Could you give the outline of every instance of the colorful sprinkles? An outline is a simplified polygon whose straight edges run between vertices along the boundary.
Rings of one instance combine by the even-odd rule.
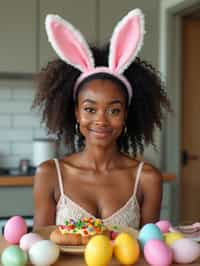
[[[95,219],[91,217],[87,218],[80,219],[76,221],[74,219],[70,219],[65,221],[65,225],[60,225],[59,228],[62,234],[68,234],[66,233],[76,234],[78,233],[82,235],[94,235],[103,232],[106,228],[103,223],[100,219]]]

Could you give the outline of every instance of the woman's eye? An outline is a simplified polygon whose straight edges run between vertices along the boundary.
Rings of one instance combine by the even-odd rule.
[[[119,114],[121,110],[118,108],[111,108],[113,109],[109,109],[108,112],[112,115],[118,115]]]
[[[95,109],[90,107],[85,107],[84,110],[89,113],[95,113]]]

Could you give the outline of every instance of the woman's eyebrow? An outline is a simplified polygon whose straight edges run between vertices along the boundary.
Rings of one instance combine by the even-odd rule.
[[[81,102],[83,103],[89,103],[96,104],[96,101],[90,99],[86,99]]]
[[[109,102],[109,104],[118,104],[122,105],[122,102],[119,100],[111,100],[113,101]]]
[[[86,98],[88,99],[85,99],[81,102],[83,103],[87,103],[96,104],[97,102],[93,100]],[[114,104],[118,104],[122,105],[122,102],[119,100],[113,100],[107,103],[110,105]]]

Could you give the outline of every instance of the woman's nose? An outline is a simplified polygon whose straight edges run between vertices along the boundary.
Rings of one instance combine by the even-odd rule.
[[[108,122],[108,120],[105,112],[98,112],[95,119],[95,123],[101,125],[106,125]]]

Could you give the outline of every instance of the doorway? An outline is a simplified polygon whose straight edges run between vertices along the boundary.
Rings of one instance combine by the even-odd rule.
[[[161,24],[160,60],[159,63],[161,72],[166,81],[167,88],[167,92],[171,100],[174,111],[174,115],[167,118],[165,125],[164,133],[162,135],[163,139],[162,143],[163,153],[163,162],[162,167],[164,171],[174,173],[176,176],[176,180],[171,183],[171,211],[170,220],[174,225],[182,223],[191,223],[196,218],[191,218],[183,217],[181,213],[183,208],[186,208],[184,201],[181,204],[182,196],[189,201],[187,209],[196,204],[200,205],[200,202],[195,203],[195,196],[188,200],[186,193],[187,185],[186,184],[189,180],[184,177],[185,181],[185,188],[182,188],[182,174],[184,175],[187,168],[182,166],[182,152],[184,149],[182,131],[182,122],[183,116],[182,111],[183,105],[182,100],[183,96],[182,79],[182,47],[182,27],[183,17],[200,13],[200,0],[176,0],[167,2],[163,0],[161,7]],[[194,158],[198,154],[186,149],[186,152],[190,152],[189,156]],[[193,165],[198,161],[196,160],[189,160],[188,164]],[[200,186],[198,192],[200,195]],[[190,190],[194,193],[194,189]],[[192,212],[196,212],[193,208]]]
[[[181,69],[182,92],[181,117],[181,145],[182,149],[181,172],[181,179],[180,186],[181,184],[180,203],[180,222],[183,224],[189,224],[200,221],[200,11],[187,16],[182,17],[182,27],[181,56],[182,60]]]

